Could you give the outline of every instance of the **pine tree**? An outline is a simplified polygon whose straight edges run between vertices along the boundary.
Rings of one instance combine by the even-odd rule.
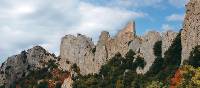
[[[200,67],[200,46],[196,46],[192,51],[190,54],[190,55],[189,59],[188,64],[193,66],[196,67]]]

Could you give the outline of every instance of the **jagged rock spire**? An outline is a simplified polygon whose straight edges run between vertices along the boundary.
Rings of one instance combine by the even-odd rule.
[[[135,37],[136,37],[135,24],[135,22],[133,21],[129,21],[127,25],[128,26],[124,26],[126,27],[122,29],[117,35],[118,38],[127,38],[131,39]]]
[[[133,21],[129,21],[127,25],[123,30],[125,33],[130,32],[134,33],[132,34],[135,35],[136,35],[135,24],[135,22]]]

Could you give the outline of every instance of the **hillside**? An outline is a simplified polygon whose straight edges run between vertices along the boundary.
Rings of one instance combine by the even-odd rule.
[[[190,0],[186,7],[186,15],[183,24],[183,28],[178,33],[169,31],[162,33],[151,31],[142,36],[136,35],[135,21],[131,21],[120,31],[113,37],[110,36],[109,32],[103,31],[99,37],[99,41],[95,45],[91,38],[81,34],[77,34],[77,36],[71,35],[66,35],[61,39],[60,54],[57,58],[54,54],[50,53],[40,46],[36,46],[30,49],[21,52],[20,54],[9,57],[0,67],[0,88],[96,88],[165,88],[198,88],[200,85],[200,43],[199,39],[200,27],[200,0]]]

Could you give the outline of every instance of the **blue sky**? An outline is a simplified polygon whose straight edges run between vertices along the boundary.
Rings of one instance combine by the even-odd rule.
[[[76,35],[78,33],[84,34],[90,37],[92,37],[95,42],[97,41],[101,31],[109,31],[111,35],[116,34],[119,30],[123,28],[127,22],[134,20],[136,23],[137,34],[142,35],[149,31],[155,31],[164,32],[168,30],[179,31],[181,28],[185,13],[185,5],[189,0],[0,0],[0,56],[0,63],[4,61],[9,56],[20,53],[20,51],[25,50],[32,47],[36,45],[40,45],[49,51],[58,55],[59,55],[59,51],[60,41],[61,37],[68,34],[72,34]]]

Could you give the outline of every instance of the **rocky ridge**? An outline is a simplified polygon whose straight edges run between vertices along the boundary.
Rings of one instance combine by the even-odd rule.
[[[66,71],[71,71],[71,67],[73,64],[77,64],[80,69],[80,73],[84,75],[88,74],[97,73],[100,69],[102,65],[103,65],[112,57],[118,52],[122,54],[123,56],[131,49],[136,52],[136,53],[142,57],[143,57],[147,64],[146,65],[144,69],[138,69],[138,72],[143,73],[147,72],[150,67],[154,61],[155,57],[153,49],[155,43],[159,41],[163,41],[162,50],[166,51],[175,37],[176,33],[172,32],[168,32],[164,33],[165,34],[161,36],[159,32],[155,32],[153,31],[149,32],[143,36],[138,36],[136,35],[135,24],[134,22],[129,22],[127,26],[118,33],[115,37],[111,37],[108,32],[104,31],[102,32],[96,45],[92,42],[92,39],[87,37],[87,36],[79,34],[76,35],[78,36],[71,35],[67,35],[63,37],[61,42],[60,49],[60,56],[59,58],[54,55],[49,53],[41,47],[39,46],[33,47],[33,48],[26,51],[23,51],[21,54],[10,57],[8,59],[4,64],[1,69],[4,75],[0,75],[2,80],[0,84],[5,84],[5,83],[9,85],[15,81],[27,75],[29,71],[26,69],[28,68],[32,70],[36,69],[43,68],[48,61],[48,60],[52,59],[56,60],[59,64],[59,68]],[[70,81],[72,84],[72,80],[66,79],[66,81]],[[6,72],[8,72],[9,76],[5,75]],[[9,69],[5,69],[8,68],[9,66]],[[70,84],[67,85],[68,87]]]
[[[140,72],[144,73],[148,71],[149,67],[151,66],[154,61],[155,58],[153,48],[155,43],[159,41],[163,41],[164,43],[162,51],[163,50],[167,50],[175,37],[170,35],[174,35],[177,33],[171,32],[166,32],[162,37],[159,32],[155,32],[153,31],[149,32],[143,36],[137,36],[136,34],[135,23],[131,21],[131,22],[128,23],[126,27],[121,30],[116,36],[112,37],[110,36],[109,32],[103,31],[100,36],[96,46],[94,44],[91,39],[85,36],[78,34],[75,38],[75,36],[68,35],[63,38],[62,37],[61,48],[61,63],[59,64],[63,64],[64,61],[68,61],[74,63],[75,63],[80,67],[81,73],[82,74],[99,73],[97,72],[101,69],[99,68],[104,64],[112,57],[117,53],[119,52],[123,56],[131,49],[137,53],[138,53],[144,58],[147,63],[145,68],[141,71]]]
[[[136,34],[135,23],[131,21],[131,22],[128,23],[126,27],[121,30],[116,36],[112,37],[108,34],[110,33],[105,31],[102,32],[96,45],[92,42],[92,39],[84,35],[78,34],[76,35],[78,36],[71,35],[67,35],[63,37],[61,42],[60,49],[60,55],[61,56],[57,57],[54,55],[49,53],[41,47],[40,46],[36,46],[31,49],[24,51],[20,54],[9,57],[7,61],[1,66],[1,73],[3,74],[0,74],[1,78],[0,85],[5,84],[9,85],[21,78],[29,73],[29,70],[33,70],[37,69],[44,68],[46,64],[50,59],[55,60],[59,63],[59,68],[65,71],[70,71],[71,73],[71,67],[73,64],[77,64],[80,70],[80,73],[84,75],[88,74],[97,73],[98,73],[102,65],[103,65],[112,57],[118,52],[122,54],[123,56],[131,49],[136,52],[136,53],[142,57],[144,57],[144,59],[147,63],[144,69],[138,69],[138,72],[144,73],[148,71],[149,67],[151,66],[154,61],[155,57],[153,51],[154,44],[159,41],[161,41],[165,42],[166,40],[166,44],[164,42],[163,48],[162,50],[167,50],[167,46],[166,48],[165,45],[170,46],[168,42],[174,40],[172,39],[176,37],[171,36],[172,32],[167,32],[165,36],[161,36],[159,32],[155,32],[153,31],[149,32],[143,36],[137,36]],[[70,81],[72,84],[72,80],[68,79],[64,80],[66,81]],[[66,84],[62,86],[70,86],[70,84]]]
[[[28,75],[30,71],[39,69],[43,68],[47,66],[46,63],[50,60],[57,60],[57,57],[53,54],[51,54],[41,47],[40,46],[36,46],[26,51],[22,51],[21,54],[16,55],[9,57],[8,57],[7,61],[2,64],[0,70],[1,71],[0,78],[0,85],[5,85],[6,87],[6,88],[14,82],[19,80],[19,79]]]
[[[63,70],[69,71],[73,73],[71,70],[71,66],[74,64],[77,64],[79,68],[82,75],[97,73],[102,65],[104,64],[112,57],[118,52],[122,54],[123,56],[131,49],[137,53],[138,55],[142,56],[147,63],[144,69],[139,69],[136,71],[143,73],[147,72],[149,68],[152,64],[154,62],[155,56],[153,52],[153,48],[155,43],[162,40],[162,55],[164,58],[164,53],[166,52],[173,42],[177,35],[177,32],[168,31],[162,34],[153,31],[149,32],[143,36],[136,35],[135,23],[131,21],[127,25],[127,26],[120,31],[116,36],[112,37],[110,36],[109,32],[104,31],[102,32],[96,45],[92,41],[92,39],[86,36],[79,34],[77,36],[71,35],[67,35],[62,38],[60,48],[60,57],[56,57],[55,55],[51,54],[38,45],[26,51],[21,52],[21,54],[15,55],[8,58],[7,61],[2,64],[0,70],[0,86],[4,85],[8,86],[14,82],[27,75],[30,70],[40,69],[45,67],[47,62],[52,59],[59,63],[59,68]],[[183,26],[183,30],[181,31],[182,57],[182,61],[187,60],[189,56],[191,51],[196,45],[200,45],[200,32],[199,28],[200,24],[200,0],[191,0],[187,5],[186,15]],[[71,87],[72,80],[68,77],[63,83],[62,87]]]

